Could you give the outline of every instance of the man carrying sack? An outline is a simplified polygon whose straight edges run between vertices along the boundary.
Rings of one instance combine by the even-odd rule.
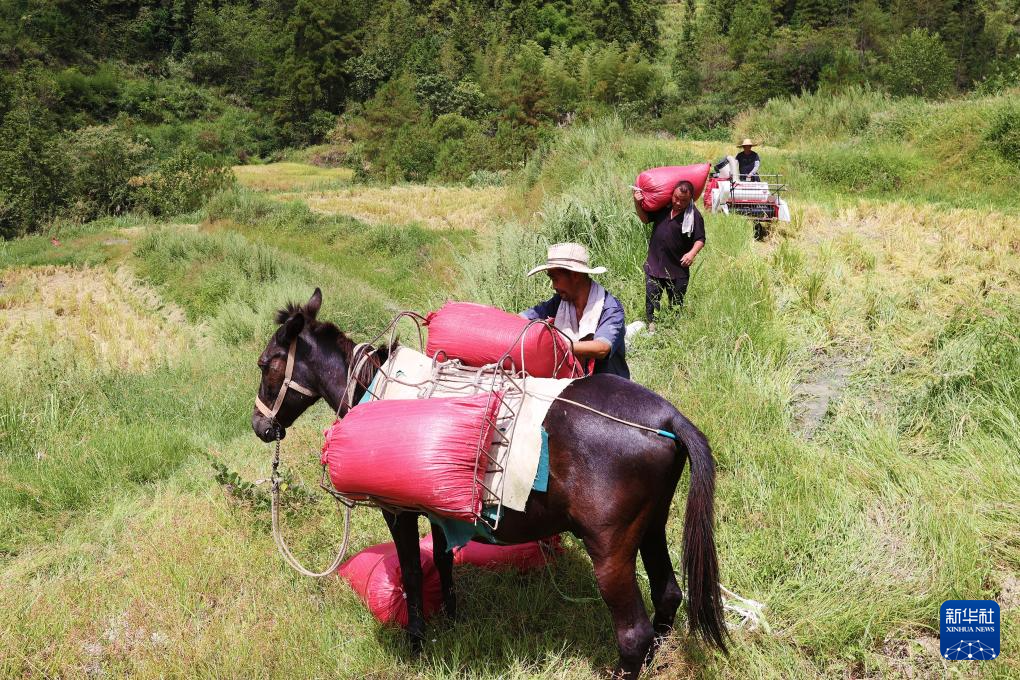
[[[681,306],[689,284],[691,264],[706,242],[704,219],[693,203],[694,189],[690,181],[681,180],[674,189],[670,204],[658,211],[648,213],[641,206],[643,192],[637,189],[633,195],[637,216],[643,223],[653,223],[644,269],[646,276],[646,317],[650,333],[655,331],[654,316],[658,311],[664,290],[673,306]]]
[[[630,373],[625,357],[624,330],[624,311],[621,303],[589,275],[606,273],[606,267],[590,267],[587,249],[583,245],[575,243],[559,243],[548,247],[547,261],[528,272],[528,277],[545,270],[556,293],[553,297],[522,312],[521,316],[530,320],[553,319],[553,325],[572,340],[574,355],[586,364],[593,363],[593,373],[611,373],[629,379]]]

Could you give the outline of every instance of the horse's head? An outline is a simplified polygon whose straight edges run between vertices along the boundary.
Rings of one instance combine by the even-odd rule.
[[[258,360],[261,380],[252,417],[252,427],[258,437],[267,442],[284,437],[286,429],[308,408],[321,397],[330,397],[322,388],[328,379],[323,373],[333,374],[346,371],[340,351],[329,352],[330,345],[336,350],[342,349],[336,341],[345,338],[334,325],[320,323],[315,319],[322,301],[321,292],[317,287],[308,302],[302,306],[291,304],[275,313],[278,326]]]

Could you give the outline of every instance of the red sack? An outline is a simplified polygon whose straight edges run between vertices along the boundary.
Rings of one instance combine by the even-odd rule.
[[[340,492],[358,499],[373,497],[398,506],[422,509],[452,518],[473,521],[481,509],[480,485],[486,465],[479,462],[479,447],[487,451],[491,445],[493,430],[491,423],[500,404],[501,394],[464,397],[373,401],[357,405],[343,418],[337,421],[326,431],[321,460],[328,467],[332,484]]]
[[[638,175],[635,185],[642,190],[644,197],[641,203],[641,207],[648,212],[660,210],[670,203],[672,193],[677,183],[682,180],[690,181],[694,187],[694,195],[691,200],[696,200],[702,194],[711,166],[708,162],[685,166],[666,166],[649,169]]]
[[[408,610],[396,548],[393,543],[385,543],[367,548],[345,562],[338,570],[339,575],[346,580],[375,617],[382,623],[396,623],[403,627],[408,625]],[[440,609],[442,598],[441,583],[433,560],[431,542],[422,541],[423,599],[423,615],[427,618]]]
[[[704,198],[703,203],[706,211],[711,211],[712,207],[712,200],[711,193],[718,185],[719,181],[715,178],[711,178],[706,185],[704,191]]]
[[[496,545],[473,541],[468,542],[464,547],[454,549],[454,565],[467,564],[495,571],[513,568],[523,572],[542,568],[563,552],[560,536],[554,535],[546,539],[513,545]],[[424,562],[426,552],[431,556],[434,552],[432,532],[419,539]]]
[[[558,378],[581,377],[583,368],[570,351],[569,343],[561,334],[542,324],[532,325],[522,337],[522,333],[529,323],[527,319],[490,306],[464,302],[447,302],[443,307],[427,316],[428,337],[426,353],[430,358],[442,351],[448,358],[462,360],[467,366],[481,366],[494,363],[509,351],[514,370],[525,370],[533,377]]]
[[[492,570],[498,570],[514,568],[522,572],[544,568],[547,562],[554,560],[556,554],[562,552],[558,535],[544,540],[544,548],[539,541],[535,541],[514,545],[493,545],[471,541],[461,549],[455,552],[454,564],[468,564]]]

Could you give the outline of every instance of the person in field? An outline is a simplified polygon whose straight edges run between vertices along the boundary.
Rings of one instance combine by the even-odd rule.
[[[645,315],[650,333],[655,331],[655,315],[659,310],[663,291],[673,306],[681,306],[689,284],[691,265],[705,245],[706,239],[704,220],[694,204],[694,188],[691,182],[682,179],[674,188],[670,203],[661,210],[649,213],[642,208],[643,192],[635,189],[633,196],[637,216],[644,223],[653,223],[644,269],[646,277],[646,302]]]
[[[759,170],[760,166],[760,158],[758,154],[752,150],[755,145],[750,138],[745,138],[741,143],[742,151],[737,154],[736,157],[739,167],[739,180],[748,181],[760,182]]]
[[[630,373],[625,356],[625,324],[622,303],[591,278],[591,274],[601,274],[607,271],[605,267],[590,267],[587,248],[577,243],[559,243],[549,247],[546,262],[527,272],[528,277],[545,271],[555,292],[551,298],[520,313],[529,320],[553,319],[553,325],[573,340],[573,352],[593,373],[610,373],[630,379]]]

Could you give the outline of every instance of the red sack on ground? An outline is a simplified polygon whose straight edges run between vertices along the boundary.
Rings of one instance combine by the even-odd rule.
[[[642,208],[648,212],[660,210],[670,203],[672,193],[677,183],[682,180],[690,181],[694,187],[694,195],[691,200],[697,200],[704,188],[711,166],[708,162],[685,166],[666,166],[649,169],[638,175],[635,184],[643,193],[644,197],[641,203]]]
[[[455,552],[454,564],[468,564],[492,570],[513,569],[524,572],[543,568],[547,562],[554,560],[556,555],[562,552],[559,535],[543,540],[544,548],[539,541],[535,541],[514,545],[493,545],[471,541],[461,549]]]
[[[321,460],[328,468],[332,483],[339,492],[358,499],[373,497],[398,506],[423,509],[452,518],[473,521],[481,509],[480,485],[486,465],[478,462],[479,448],[488,451],[493,435],[491,423],[500,404],[500,394],[481,394],[477,396],[367,402],[356,406],[327,430]]]
[[[408,625],[408,610],[396,548],[393,543],[385,543],[367,548],[345,562],[338,570],[339,575],[346,580],[375,617],[382,623],[396,623],[403,627]],[[432,556],[431,542],[426,546],[423,540],[422,546],[423,592],[423,615],[427,618],[440,609],[442,598],[441,583]]]
[[[442,308],[429,314],[426,320],[428,335],[426,354],[431,357],[442,351],[448,358],[460,360],[469,366],[480,366],[495,363],[509,350],[514,370],[525,370],[533,377],[558,378],[581,377],[583,368],[570,351],[569,342],[555,330],[540,324],[533,325],[522,335],[529,322],[526,318],[489,306],[464,302],[447,302]]]
[[[513,545],[496,545],[471,541],[464,546],[454,550],[454,564],[459,565],[467,564],[495,571],[513,568],[523,572],[542,568],[564,551],[558,534],[546,539]],[[420,539],[420,548],[424,557],[427,550],[431,556],[433,549],[433,534],[429,533]]]

